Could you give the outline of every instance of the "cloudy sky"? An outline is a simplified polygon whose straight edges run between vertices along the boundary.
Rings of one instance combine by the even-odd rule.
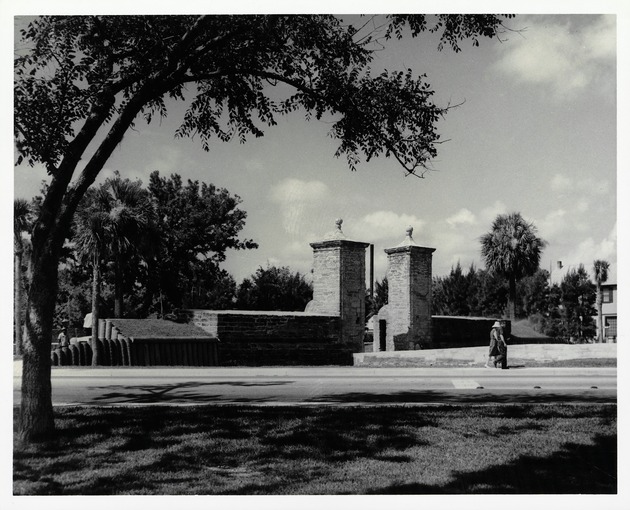
[[[258,241],[258,250],[230,252],[224,266],[239,282],[265,264],[285,265],[305,273],[310,272],[312,252],[309,243],[321,239],[341,217],[347,238],[375,244],[375,277],[380,280],[387,271],[384,250],[401,242],[410,224],[416,243],[436,249],[433,260],[434,275],[445,275],[459,261],[463,267],[484,268],[480,255],[479,237],[490,229],[493,219],[500,213],[518,212],[537,227],[540,236],[548,242],[540,265],[552,268],[554,281],[582,262],[589,271],[595,258],[607,259],[611,264],[610,281],[617,281],[617,65],[616,39],[619,19],[614,15],[520,15],[507,23],[514,31],[503,35],[501,41],[482,40],[479,48],[464,43],[461,54],[446,49],[438,53],[436,40],[429,37],[392,44],[376,58],[373,68],[407,69],[426,74],[436,93],[433,100],[440,105],[457,105],[438,126],[444,141],[425,178],[406,177],[395,161],[382,158],[361,165],[352,173],[344,160],[333,157],[337,144],[328,135],[329,123],[305,120],[298,114],[284,118],[262,138],[249,140],[246,144],[216,142],[206,154],[197,140],[175,139],[173,135],[184,110],[178,104],[161,124],[141,125],[127,135],[100,177],[104,178],[118,169],[123,176],[148,182],[149,173],[157,169],[162,176],[177,172],[184,177],[212,183],[240,196],[248,218],[242,236]],[[16,196],[28,198],[36,194],[45,175],[41,168],[16,167],[13,187]],[[565,267],[560,272],[555,264],[560,259]]]

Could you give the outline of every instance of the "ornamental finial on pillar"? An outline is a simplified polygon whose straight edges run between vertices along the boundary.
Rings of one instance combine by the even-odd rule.
[[[336,228],[331,232],[327,233],[324,237],[324,241],[337,240],[346,240],[345,234],[343,232],[341,228],[343,221],[341,218],[335,219]]]
[[[413,227],[409,225],[406,229],[406,236],[404,240],[398,245],[398,247],[409,246],[418,246],[416,242],[413,239],[412,235],[413,231]]]

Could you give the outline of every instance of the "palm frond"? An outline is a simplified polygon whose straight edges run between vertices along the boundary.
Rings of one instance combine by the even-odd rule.
[[[538,237],[536,227],[531,223],[526,222],[518,212],[497,216],[493,222],[491,231],[481,237],[481,254],[485,261],[487,269],[496,273],[507,276],[511,275],[517,278],[521,278],[534,273],[538,269],[542,252],[547,243]]]

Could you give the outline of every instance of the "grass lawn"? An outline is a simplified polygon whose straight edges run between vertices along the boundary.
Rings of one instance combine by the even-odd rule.
[[[497,406],[373,407],[252,407],[228,406],[112,408],[56,408],[57,438],[31,446],[15,443],[13,494],[79,494],[90,495],[129,494],[302,495],[329,494],[604,494],[617,493],[617,407],[613,405],[505,405]]]

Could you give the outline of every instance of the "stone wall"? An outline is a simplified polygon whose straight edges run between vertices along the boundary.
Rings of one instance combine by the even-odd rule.
[[[490,331],[494,322],[498,320],[503,324],[503,334],[506,339],[511,336],[511,324],[510,320],[490,318],[470,317],[432,316],[433,340],[433,348],[455,348],[481,346],[485,346],[489,345],[490,339]]]
[[[410,351],[358,353],[354,355],[354,365],[358,367],[439,367],[445,365],[449,366],[449,371],[452,375],[457,370],[454,366],[482,368],[488,358],[488,347],[484,346]],[[616,344],[578,344],[574,345],[560,344],[533,344],[529,345],[508,345],[508,366],[517,367],[542,366],[546,363],[564,360],[589,359],[612,359],[617,358]],[[557,370],[566,370],[562,368]]]
[[[348,345],[339,342],[340,319],[337,315],[305,312],[222,311],[202,310],[188,310],[184,312],[190,322],[219,339],[218,350],[219,366],[308,365],[352,365],[353,349]]]

